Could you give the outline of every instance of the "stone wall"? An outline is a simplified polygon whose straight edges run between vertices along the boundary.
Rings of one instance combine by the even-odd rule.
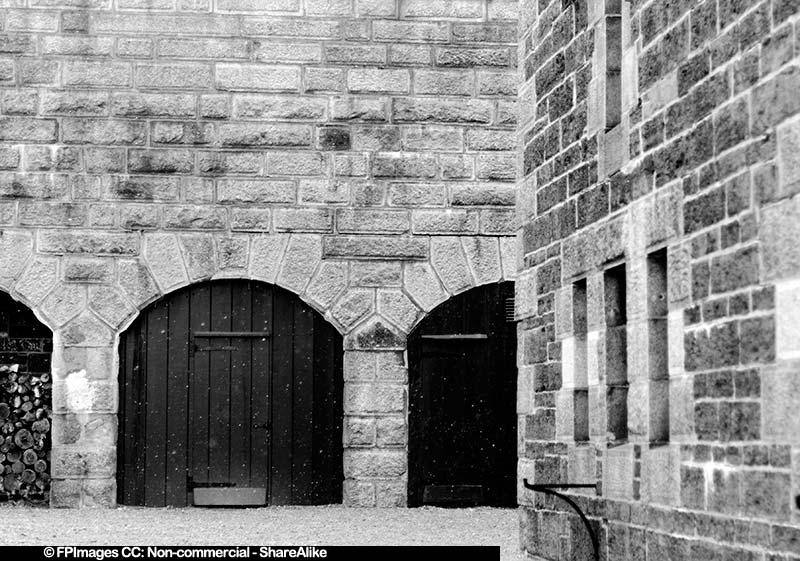
[[[520,271],[517,283],[521,349],[518,406],[520,426],[519,477],[539,482],[598,483],[598,492],[575,493],[600,537],[603,560],[725,559],[784,560],[800,556],[800,435],[797,373],[800,344],[800,260],[797,248],[800,210],[800,75],[798,2],[784,0],[677,2],[662,0],[611,1],[525,0],[520,4],[520,65],[524,74],[520,94],[519,139],[524,169],[518,192]],[[522,546],[531,557],[553,560],[591,559],[589,537],[577,517],[564,505],[520,487]]]
[[[285,287],[316,308],[345,335],[345,503],[352,505],[404,505],[406,498],[407,385],[404,352],[406,335],[425,314],[452,295],[481,284],[512,278],[515,273],[516,0],[0,0],[0,287],[30,307],[54,332],[53,506],[110,505],[115,501],[115,453],[117,398],[116,341],[143,306],[180,287],[206,279],[228,277],[257,279]]]

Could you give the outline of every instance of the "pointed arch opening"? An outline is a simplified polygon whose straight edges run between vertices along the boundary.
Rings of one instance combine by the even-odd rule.
[[[468,506],[481,505],[516,506],[516,379],[516,325],[513,321],[514,284],[510,281],[477,287],[458,295],[440,305],[418,324],[408,338],[410,401],[409,406],[409,468],[408,505]]]
[[[118,503],[146,506],[238,506],[341,503],[342,499],[342,337],[332,325],[295,295],[276,286],[255,281],[226,279],[201,283],[173,292],[146,308],[120,337],[120,415],[118,449]]]

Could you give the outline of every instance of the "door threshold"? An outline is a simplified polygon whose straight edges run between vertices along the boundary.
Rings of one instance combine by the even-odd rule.
[[[266,497],[266,488],[232,487],[196,487],[193,491],[193,502],[194,506],[241,506],[245,507],[250,506],[266,506],[267,502]]]

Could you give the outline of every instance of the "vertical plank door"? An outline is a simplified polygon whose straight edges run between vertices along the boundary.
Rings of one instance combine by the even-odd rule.
[[[457,296],[438,307],[415,330],[409,338],[410,407],[409,414],[409,505],[438,504],[451,500],[454,506],[467,499],[489,505],[510,506],[516,504],[516,327],[507,315],[507,304],[513,296],[513,283],[498,283],[477,288]],[[444,498],[447,490],[452,490],[452,497]]]
[[[152,506],[191,506],[194,487],[265,488],[268,504],[316,504],[341,502],[342,468],[342,338],[316,311],[288,292],[259,282],[227,280],[199,284],[183,289],[148,307],[120,339],[120,410],[118,462],[118,499],[121,504]]]

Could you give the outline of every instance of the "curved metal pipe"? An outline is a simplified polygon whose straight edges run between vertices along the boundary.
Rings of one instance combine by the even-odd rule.
[[[572,507],[577,512],[588,532],[592,543],[595,559],[600,560],[598,539],[591,524],[586,516],[577,504],[568,496],[553,490],[556,489],[586,488],[597,488],[597,484],[530,484],[526,477],[522,482],[526,488],[537,492],[540,492],[560,498]]]

